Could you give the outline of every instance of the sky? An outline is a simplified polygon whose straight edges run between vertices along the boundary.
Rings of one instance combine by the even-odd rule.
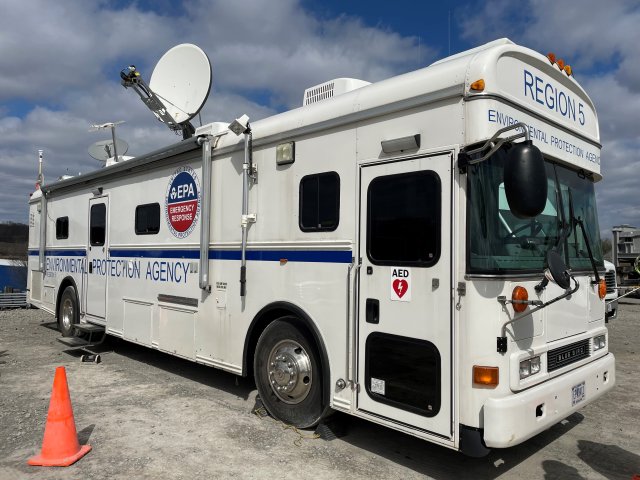
[[[601,167],[604,179],[596,185],[600,226],[603,237],[610,237],[611,226],[626,223],[640,227],[640,45],[640,0],[522,0],[453,1],[379,0],[246,0],[242,2],[215,0],[25,0],[15,1],[3,0],[0,21],[0,179],[0,221],[27,222],[27,200],[37,176],[37,149],[44,150],[46,184],[65,174],[87,173],[102,166],[87,154],[88,145],[110,137],[107,131],[89,132],[90,124],[119,121],[118,136],[129,143],[129,155],[137,156],[181,140],[153,116],[135,94],[120,85],[119,71],[133,63],[148,81],[160,56],[175,44],[195,43],[207,53],[213,65],[213,88],[199,118],[203,124],[213,121],[229,121],[246,112],[253,121],[300,106],[304,89],[336,77],[352,77],[374,82],[423,67],[441,58],[504,36],[541,53],[554,52],[572,66],[574,75],[593,100],[598,111],[602,146]]]

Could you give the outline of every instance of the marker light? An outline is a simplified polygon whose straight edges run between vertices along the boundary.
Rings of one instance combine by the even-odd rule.
[[[601,349],[605,347],[606,345],[606,335],[600,335],[593,338],[593,350],[596,351]]]
[[[599,297],[601,300],[605,298],[606,294],[606,283],[604,278],[601,278],[598,285],[598,291]]]
[[[484,79],[480,79],[475,81],[470,85],[470,90],[479,91],[483,91],[485,88],[485,83]]]
[[[564,65],[564,60],[560,59],[558,59],[557,62],[556,62],[561,71],[564,69],[565,63]]]
[[[525,287],[520,286],[516,286],[513,290],[511,299],[513,308],[515,312],[519,313],[525,311],[527,307],[527,303],[523,303],[528,301],[528,293]]]
[[[526,378],[539,372],[540,370],[540,356],[537,356],[521,361],[519,366],[520,380]]]
[[[482,366],[474,365],[473,368],[473,383],[477,385],[482,385],[494,387],[498,385],[499,381],[499,367]]]
[[[572,70],[571,66],[567,65],[565,65],[564,70],[567,75],[570,76],[572,75]]]
[[[549,53],[548,52],[547,57],[552,65],[556,63],[556,57],[554,53]]]

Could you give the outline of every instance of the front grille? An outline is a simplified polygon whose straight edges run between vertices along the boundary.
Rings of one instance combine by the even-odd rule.
[[[588,358],[590,354],[589,343],[589,339],[585,340],[561,347],[548,351],[547,356],[547,370],[550,372],[558,369],[583,359]]]
[[[616,290],[616,279],[615,272],[613,271],[608,271],[605,273],[606,291],[608,293],[614,293]]]

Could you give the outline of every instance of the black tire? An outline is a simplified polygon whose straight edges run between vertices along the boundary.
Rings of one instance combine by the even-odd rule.
[[[300,428],[308,428],[317,425],[328,411],[328,406],[323,405],[322,371],[319,354],[315,344],[296,325],[296,317],[283,317],[268,325],[261,335],[257,343],[254,359],[254,377],[260,397],[265,407],[273,417],[287,424]]]
[[[74,335],[74,325],[78,323],[79,319],[79,315],[77,297],[75,288],[72,286],[67,286],[63,291],[58,308],[58,325],[63,337],[70,337]]]

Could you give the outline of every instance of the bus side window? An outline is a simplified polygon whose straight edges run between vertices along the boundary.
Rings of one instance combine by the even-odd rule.
[[[105,244],[106,232],[106,208],[105,204],[96,204],[91,207],[90,214],[90,244],[93,246],[102,246]]]
[[[339,175],[335,172],[327,172],[325,173],[308,175],[302,178],[300,182],[299,195],[299,225],[301,230],[305,232],[330,231],[336,230],[339,222],[340,182]]]
[[[146,235],[159,233],[160,227],[160,205],[157,203],[138,205],[135,211],[135,233],[138,235]]]
[[[66,215],[65,217],[60,217],[56,219],[56,239],[67,239],[69,236],[69,219]]]

